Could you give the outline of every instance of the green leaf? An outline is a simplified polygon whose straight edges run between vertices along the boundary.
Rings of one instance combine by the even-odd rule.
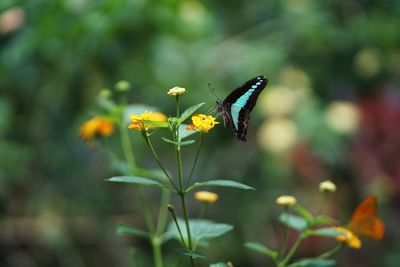
[[[227,264],[223,262],[218,262],[220,263],[214,263],[209,265],[209,267],[228,267],[228,265]]]
[[[288,267],[330,267],[335,265],[336,263],[336,261],[332,259],[311,259],[313,258],[307,259],[306,258],[298,261],[287,266]]]
[[[179,119],[179,124],[182,123],[188,118],[197,110],[206,103],[204,102],[201,103],[193,106],[192,106],[185,110],[181,115]]]
[[[215,223],[211,221],[207,220],[198,219],[190,220],[190,228],[192,240],[195,248],[200,241],[207,240],[218,237],[232,230],[234,226],[227,224],[219,223]],[[175,222],[172,221],[169,225],[167,231],[165,235],[165,241],[171,238],[173,238],[180,241],[180,236],[176,226]],[[183,236],[185,238],[185,242],[187,242],[186,238],[187,236],[186,225],[184,219],[178,218],[177,220]]]
[[[308,222],[311,222],[314,218],[312,214],[307,210],[305,208],[298,204],[297,204],[293,206],[294,210]]]
[[[171,144],[183,146],[192,144],[196,141],[194,140],[189,140],[181,142],[176,142],[172,140],[162,137],[161,137],[163,141],[168,142],[166,143],[171,143]]]
[[[186,124],[180,124],[179,127],[179,136],[181,140],[190,136],[196,133],[198,132],[195,130],[187,130],[188,125]]]
[[[305,221],[302,217],[290,214],[284,213],[279,216],[279,221],[284,224],[292,228],[300,231],[305,229],[307,226],[308,225],[306,219]]]
[[[254,188],[244,184],[230,180],[212,180],[208,181],[202,182],[197,182],[195,183],[186,190],[187,192],[193,189],[193,188],[207,186],[214,186],[229,187],[247,190],[255,190]]]
[[[193,258],[193,259],[198,258],[205,258],[207,257],[203,254],[193,251],[190,250],[185,248],[176,248],[176,250],[184,254]]]
[[[138,229],[128,226],[120,224],[120,225],[117,226],[117,234],[130,234],[143,237],[148,237],[148,233],[142,230]]]
[[[338,231],[335,229],[331,227],[326,227],[328,228],[321,228],[314,230],[310,231],[309,234],[310,235],[314,235],[328,237],[333,237],[342,236],[344,235],[343,232]]]
[[[134,176],[116,176],[105,180],[108,181],[112,182],[131,183],[140,185],[155,186],[163,187],[164,185],[157,181],[152,179],[142,177]]]
[[[278,254],[276,251],[272,250],[265,246],[259,243],[252,242],[248,242],[244,244],[245,247],[252,250],[260,253],[270,257],[273,259],[276,259],[278,255]]]
[[[327,224],[332,224],[336,222],[336,220],[328,216],[322,215],[318,215],[320,216],[317,216],[309,223],[314,226],[318,225]]]
[[[166,128],[169,126],[168,122],[164,121],[160,121],[144,120],[136,120],[146,125],[153,126],[153,127]]]

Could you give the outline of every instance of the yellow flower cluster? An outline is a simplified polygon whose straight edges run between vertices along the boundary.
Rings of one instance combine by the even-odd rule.
[[[176,86],[172,88],[167,92],[168,95],[173,96],[177,96],[184,95],[186,93],[186,89],[181,87]]]
[[[154,126],[141,122],[143,120],[159,122],[163,122],[167,121],[167,116],[162,113],[156,112],[145,112],[139,115],[133,114],[131,114],[130,119],[131,119],[131,123],[128,127],[128,128],[138,130],[140,131],[145,130],[147,131],[149,129],[154,128]]]
[[[338,226],[340,227],[333,227],[333,229],[337,231],[342,233],[342,235],[337,236],[336,239],[341,242],[345,242],[348,246],[352,248],[359,249],[361,248],[361,241],[358,237],[358,236],[348,229],[344,227]]]
[[[218,198],[218,195],[215,193],[214,193],[207,191],[199,191],[194,194],[196,200],[203,203],[208,203],[208,204],[216,202]]]
[[[79,134],[82,139],[87,141],[92,139],[96,137],[97,136],[110,136],[114,131],[114,124],[109,119],[100,117],[96,117],[87,121],[81,125],[79,130]]]
[[[283,206],[292,206],[296,204],[297,203],[297,199],[295,197],[287,195],[285,195],[278,197],[276,200],[276,204]]]
[[[190,124],[187,128],[187,130],[192,130],[194,129],[200,132],[205,133],[206,133],[211,129],[217,124],[219,124],[219,122],[217,122],[215,117],[211,116],[208,116],[204,114],[196,114],[192,116],[192,124]]]

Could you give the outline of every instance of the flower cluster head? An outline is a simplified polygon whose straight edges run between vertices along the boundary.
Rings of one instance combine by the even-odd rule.
[[[214,203],[217,201],[218,197],[219,196],[215,193],[207,191],[197,191],[194,196],[197,201],[204,203],[211,204],[209,203]]]
[[[323,192],[332,193],[336,191],[336,185],[332,182],[330,180],[326,180],[324,181],[319,184],[319,188],[320,192]]]
[[[192,116],[192,124],[190,124],[187,128],[187,130],[193,130],[193,129],[203,133],[206,133],[211,129],[217,124],[219,124],[219,122],[217,122],[215,117],[211,116],[208,116],[204,114],[196,114]]]
[[[94,117],[81,125],[79,130],[79,134],[82,139],[86,141],[91,140],[96,137],[101,136],[99,137],[104,137],[112,135],[114,131],[114,125],[112,121],[106,118],[102,117]]]
[[[131,114],[130,119],[131,119],[131,123],[128,127],[128,128],[137,130],[142,131],[146,131],[152,128],[155,128],[155,126],[147,124],[141,121],[146,121],[163,122],[167,121],[167,116],[162,113],[156,112],[147,112],[147,111],[139,115],[133,114]]]
[[[176,87],[171,88],[167,93],[168,95],[173,96],[178,96],[186,94],[186,90],[185,88],[174,86]]]
[[[336,239],[341,242],[345,242],[348,246],[352,248],[359,249],[361,248],[361,241],[358,237],[358,236],[348,229],[344,227],[339,226],[337,227],[333,227],[334,230],[343,234],[336,236]]]
[[[287,195],[285,195],[278,197],[276,200],[276,204],[287,207],[295,205],[297,203],[297,199],[295,197]]]

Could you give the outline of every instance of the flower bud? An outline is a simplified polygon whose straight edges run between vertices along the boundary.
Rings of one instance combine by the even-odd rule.
[[[176,87],[171,88],[167,93],[168,95],[173,96],[177,96],[184,95],[186,93],[186,89],[185,88],[174,86]]]
[[[336,185],[332,182],[329,180],[328,180],[321,182],[319,185],[319,190],[322,192],[327,192],[332,193],[336,191]]]
[[[276,204],[287,207],[295,205],[297,203],[297,199],[295,197],[287,195],[285,195],[278,197],[276,200]]]
[[[206,191],[199,191],[194,194],[196,200],[203,203],[208,203],[208,204],[217,202],[218,196],[216,193],[214,193]]]

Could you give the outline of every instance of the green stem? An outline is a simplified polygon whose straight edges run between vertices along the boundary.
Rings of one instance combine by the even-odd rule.
[[[285,225],[284,232],[282,240],[281,247],[279,254],[279,258],[283,258],[286,252],[288,240],[288,235],[289,229],[288,224],[289,226],[289,219],[288,208],[286,205],[284,208],[284,215],[286,215],[286,220],[284,224]]]
[[[284,257],[282,261],[279,262],[278,266],[280,267],[284,267],[290,260],[296,252],[301,244],[302,240],[306,237],[305,236],[303,232],[297,239],[292,247],[286,256],[287,257]]]
[[[189,218],[185,202],[185,194],[183,193],[181,194],[180,195],[181,201],[183,210],[185,223],[187,231],[188,241],[188,248],[191,250],[193,250],[192,242],[191,238],[191,234],[189,222]],[[194,260],[191,256],[190,258],[191,264],[193,266],[195,266]]]
[[[154,234],[154,225],[153,220],[151,216],[148,211],[149,210],[146,206],[146,205],[143,193],[140,188],[141,187],[135,186],[134,185],[134,189],[137,196],[141,212],[142,213],[144,218],[145,224],[151,235]]]
[[[322,259],[329,258],[334,254],[341,250],[343,248],[344,244],[343,242],[342,242],[338,244],[331,249],[326,252],[322,254],[317,257],[318,258]]]
[[[143,131],[142,134],[146,142],[146,143],[150,149],[155,160],[159,166],[161,170],[162,170],[169,181],[172,184],[176,191],[178,191],[178,188],[174,182],[169,174],[163,166],[159,159],[157,154],[150,140],[149,135],[147,131]]]
[[[160,208],[158,217],[156,234],[159,235],[161,235],[164,231],[166,226],[167,218],[168,211],[166,207],[169,202],[170,198],[170,191],[166,189],[162,189],[162,194],[160,202]]]
[[[208,206],[208,203],[202,203],[198,216],[199,219],[202,218],[205,213],[206,210]]]
[[[161,241],[159,237],[158,236],[154,236],[151,240],[152,240],[153,257],[155,265],[155,267],[163,267],[163,262],[161,248]]]
[[[136,162],[132,148],[132,146],[130,140],[127,126],[122,122],[120,126],[121,144],[125,159],[132,169],[135,170],[137,166],[136,167]]]
[[[176,98],[176,116],[179,117],[180,116],[179,101],[179,96],[177,93]]]
[[[186,248],[188,248],[188,246],[187,246],[181,230],[177,220],[177,218],[173,208],[170,204],[168,210],[169,210],[172,216],[178,231],[181,241],[182,246]]]
[[[322,211],[326,203],[328,197],[328,193],[327,192],[323,192],[323,196],[319,207],[316,214],[318,216]]]
[[[203,133],[201,133],[200,141],[199,144],[196,155],[194,160],[193,165],[187,180],[185,184],[185,185],[184,189],[186,190],[189,184],[191,179],[197,163],[199,155],[202,145],[204,141],[205,134]]]

